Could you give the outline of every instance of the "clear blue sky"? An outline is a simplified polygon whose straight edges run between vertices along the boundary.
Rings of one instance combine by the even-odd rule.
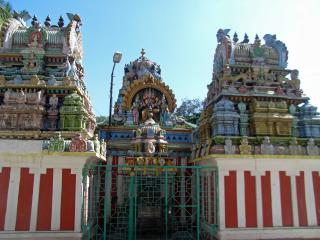
[[[207,85],[211,80],[213,58],[217,42],[215,36],[218,28],[231,28],[231,35],[236,30],[241,41],[245,31],[252,42],[256,33],[261,37],[267,33],[276,34],[278,39],[286,43],[289,51],[289,68],[299,70],[302,88],[311,99],[311,103],[320,106],[319,90],[320,82],[320,50],[318,46],[320,39],[320,0],[271,0],[267,1],[251,0],[157,0],[112,0],[93,0],[89,1],[79,0],[46,0],[16,0],[10,1],[15,9],[20,10],[27,9],[32,15],[36,14],[40,20],[44,21],[46,15],[50,14],[53,23],[57,23],[59,15],[63,15],[67,23],[66,12],[76,13],[80,14],[83,23],[82,30],[85,54],[84,63],[86,74],[86,80],[96,115],[105,115],[108,111],[110,75],[112,67],[112,57],[115,50],[123,52],[123,58],[121,62],[116,68],[115,74],[114,101],[122,82],[123,68],[125,64],[139,57],[141,47],[145,48],[147,57],[161,65],[164,80],[174,92],[180,105],[182,98],[204,98],[207,93]]]

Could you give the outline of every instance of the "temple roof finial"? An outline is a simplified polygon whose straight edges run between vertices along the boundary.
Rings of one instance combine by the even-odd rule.
[[[142,48],[140,54],[141,52],[141,57],[144,57],[145,53],[146,53],[144,49],[145,48]]]
[[[241,42],[244,43],[249,43],[249,38],[247,34],[248,33],[245,33],[244,38],[245,39]]]
[[[238,42],[239,38],[238,40],[238,36],[236,32],[235,32],[233,36],[233,40],[235,43]]]

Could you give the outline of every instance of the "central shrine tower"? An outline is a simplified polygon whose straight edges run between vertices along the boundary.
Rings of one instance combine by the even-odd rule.
[[[159,65],[146,57],[144,49],[142,49],[140,57],[134,61],[125,65],[122,87],[119,91],[118,98],[114,107],[114,112],[111,126],[105,126],[100,131],[100,137],[104,139],[107,143],[107,150],[110,157],[120,157],[121,160],[112,160],[113,164],[126,164],[133,155],[137,155],[136,151],[145,147],[137,145],[137,138],[144,134],[148,138],[152,139],[154,135],[161,133],[163,140],[168,142],[167,148],[170,153],[170,164],[179,165],[182,163],[186,165],[191,152],[191,130],[194,126],[180,119],[174,118],[173,114],[176,107],[176,100],[172,90],[165,83],[161,76],[161,69]],[[136,145],[129,146],[127,143],[135,138]],[[158,146],[156,151],[160,151]]]

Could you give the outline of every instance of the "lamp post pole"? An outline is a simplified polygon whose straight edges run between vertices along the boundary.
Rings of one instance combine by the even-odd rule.
[[[115,65],[121,61],[122,54],[119,52],[115,52],[113,58],[113,64],[114,62],[111,74],[110,92],[109,113],[109,127],[111,126],[112,114],[112,101],[113,89],[113,85],[114,73]]]
[[[111,117],[112,111],[112,99],[113,95],[112,97],[113,91],[113,85],[114,71],[116,63],[114,63],[113,66],[111,76],[110,91],[110,101],[109,105],[110,103],[109,108],[109,126],[111,126],[111,122],[112,116]]]

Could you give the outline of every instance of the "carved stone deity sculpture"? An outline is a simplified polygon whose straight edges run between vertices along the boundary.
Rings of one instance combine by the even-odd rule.
[[[294,136],[290,142],[289,147],[289,151],[291,155],[300,155],[302,154],[302,150],[300,145],[298,145],[297,138],[295,137]]]
[[[139,99],[137,95],[135,99],[135,100],[132,106],[132,107],[133,123],[136,124],[140,123],[139,122]]]
[[[274,148],[270,141],[270,138],[267,136],[265,136],[262,144],[261,145],[261,154],[270,155],[274,154]]]
[[[297,69],[293,69],[295,70],[292,70],[290,74],[291,80],[291,86],[295,89],[300,89],[299,71]]]
[[[102,156],[106,156],[106,148],[107,146],[105,141],[104,140],[103,138],[100,143],[100,153]]]
[[[95,134],[93,139],[94,149],[95,152],[100,153],[100,142],[98,138],[98,134]]]
[[[240,154],[251,154],[252,147],[250,144],[249,146],[248,137],[244,136],[243,138],[242,136],[240,147],[239,145]]]
[[[78,133],[72,138],[69,149],[71,153],[72,152],[85,152],[87,149],[87,144],[85,140],[83,139],[81,134],[79,133]]]
[[[152,155],[155,151],[155,147],[152,141],[148,141],[146,144],[146,150],[147,154]]]
[[[319,150],[318,146],[315,145],[314,139],[310,138],[307,144],[307,154],[310,155],[319,155]]]
[[[51,109],[57,109],[58,105],[58,100],[59,100],[57,96],[55,95],[57,94],[53,94],[49,99],[50,110]]]
[[[65,143],[64,138],[61,137],[61,133],[60,132],[56,132],[58,133],[55,133],[54,137],[51,138],[48,145],[48,151],[51,152],[64,152],[65,147]]]
[[[236,146],[232,145],[232,140],[230,138],[226,138],[225,141],[224,150],[226,155],[227,154],[235,154],[235,147]]]

